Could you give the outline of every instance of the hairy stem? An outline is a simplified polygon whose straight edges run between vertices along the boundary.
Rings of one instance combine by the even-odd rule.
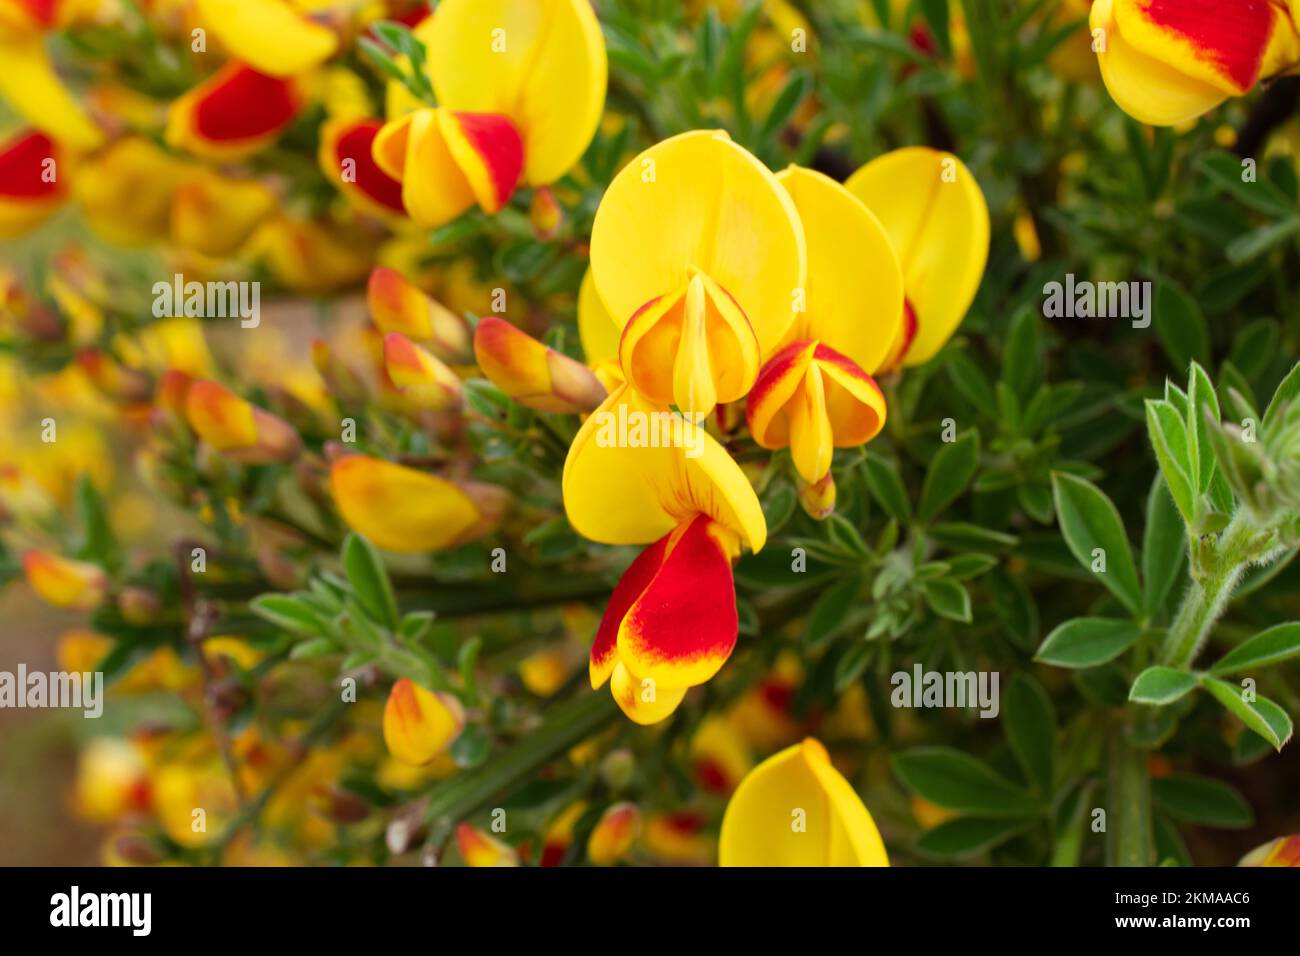
[[[1154,862],[1155,852],[1151,806],[1150,780],[1147,771],[1144,752],[1128,743],[1123,725],[1118,725],[1112,733],[1109,751],[1106,801],[1108,817],[1107,824],[1106,861],[1108,866],[1150,866]]]

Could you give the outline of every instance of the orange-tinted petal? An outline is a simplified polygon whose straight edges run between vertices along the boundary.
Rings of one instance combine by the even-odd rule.
[[[457,845],[461,858],[468,867],[513,867],[519,865],[518,856],[513,848],[482,831],[467,824],[462,823],[457,826],[456,833]]]
[[[429,691],[405,677],[394,683],[385,705],[383,717],[383,735],[389,754],[402,763],[419,766],[429,763],[452,743],[464,726],[464,712],[459,702],[453,695]]]
[[[400,333],[419,342],[428,342],[440,357],[452,361],[465,359],[471,350],[469,332],[465,320],[424,293],[395,269],[379,266],[372,270],[367,288],[367,302],[372,320],[381,331]]]
[[[641,815],[637,806],[629,802],[623,802],[610,806],[602,815],[588,839],[588,858],[593,864],[603,866],[615,863],[625,856],[640,833]]]
[[[181,248],[196,251],[208,256],[221,257],[233,255],[246,243],[257,227],[273,210],[277,201],[275,192],[258,181],[229,178],[209,169],[201,169],[176,188],[171,209],[171,238]]]
[[[109,582],[103,570],[94,564],[64,558],[39,550],[27,550],[22,557],[24,571],[28,584],[38,596],[53,606],[82,611],[92,610],[103,602]]]
[[[399,333],[388,333],[384,338],[384,361],[390,380],[410,398],[423,407],[439,410],[457,407],[461,402],[461,380],[445,365],[426,350]]]
[[[522,404],[546,412],[568,412],[591,411],[605,399],[605,390],[596,377],[586,366],[541,344],[503,319],[490,316],[480,320],[474,335],[474,350],[480,368],[486,376],[511,397]]]
[[[293,460],[301,450],[301,441],[292,426],[270,413],[247,402],[217,383],[204,380],[191,384],[186,396],[186,413],[190,425],[201,438],[216,450],[238,461],[250,464],[264,464]]]

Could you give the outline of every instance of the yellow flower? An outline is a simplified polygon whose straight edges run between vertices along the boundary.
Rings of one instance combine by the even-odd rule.
[[[397,760],[408,765],[421,766],[429,763],[452,743],[464,727],[465,717],[459,701],[450,694],[432,692],[403,677],[392,688],[383,713],[383,736],[389,752]]]
[[[834,768],[823,745],[809,738],[766,759],[745,778],[727,806],[721,827],[719,861],[721,866],[889,866],[885,848],[870,814],[846,779]]]
[[[990,230],[988,207],[978,183],[964,164],[953,155],[922,147],[910,147],[884,154],[856,171],[844,185],[880,220],[893,243],[901,265],[905,298],[903,322],[879,371],[922,365],[938,352],[960,324],[977,293],[988,257]]]
[[[331,467],[330,484],[334,499],[345,522],[382,549],[400,553],[420,553],[447,549],[486,532],[501,515],[500,490],[492,486],[469,484],[462,485],[397,464],[360,455],[349,455],[335,461]]]
[[[402,182],[403,201],[410,216],[424,226],[445,224],[476,204],[491,214],[501,210],[519,185],[544,186],[561,177],[579,160],[596,131],[603,108],[607,78],[607,59],[601,28],[588,0],[445,0],[414,32],[426,44],[428,72],[439,107],[417,109],[391,119],[374,141],[374,160],[389,176]]]
[[[65,558],[46,552],[33,549],[23,553],[22,562],[28,584],[38,596],[53,606],[82,611],[92,610],[103,602],[108,588],[108,579],[103,570],[94,564]]]
[[[643,396],[662,407],[672,404],[698,422],[718,404],[742,398],[754,383],[762,356],[772,350],[789,330],[804,289],[806,265],[804,236],[793,201],[777,180],[758,160],[719,131],[694,131],[668,139],[645,151],[618,174],[603,197],[592,228],[591,268],[599,298],[622,330],[619,355],[625,379]]]
[[[1227,5],[1219,0],[1096,0],[1091,9],[1090,23],[1103,80],[1119,107],[1141,122],[1159,126],[1175,126],[1201,116],[1229,98],[1246,94],[1260,81],[1290,71],[1300,64],[1300,36],[1294,19],[1283,0],[1245,0]]]

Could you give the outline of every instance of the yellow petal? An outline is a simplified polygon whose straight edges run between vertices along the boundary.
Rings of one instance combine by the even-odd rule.
[[[889,866],[884,844],[869,812],[846,779],[832,765],[822,744],[809,738],[767,759],[744,778],[725,811],[720,834],[719,861],[721,866]]]
[[[589,267],[581,283],[578,300],[578,328],[585,358],[589,366],[594,367],[618,358],[620,327],[613,319],[597,293],[592,273]]]
[[[43,40],[38,36],[0,40],[0,97],[7,101],[32,125],[69,147],[81,150],[94,149],[104,141],[104,135],[89,117],[55,72],[46,52]]]
[[[97,607],[104,599],[108,585],[107,577],[102,569],[91,563],[69,559],[38,550],[29,550],[23,554],[22,562],[29,586],[45,601],[53,606],[84,611]]]
[[[452,546],[479,524],[481,513],[472,498],[455,484],[438,477],[385,461],[353,454],[337,460],[331,468],[331,488],[337,506],[346,523],[382,549],[403,553],[429,552]]]
[[[230,178],[204,167],[176,188],[170,213],[171,238],[180,248],[193,250],[209,256],[222,257],[235,254],[252,234],[258,225],[276,206],[276,197],[273,191],[257,181]]]
[[[332,31],[304,15],[284,0],[197,0],[197,11],[200,24],[210,30],[228,51],[261,72],[277,76],[288,76],[301,73],[329,58],[337,48],[337,38]]]
[[[588,857],[594,865],[602,866],[611,865],[626,855],[639,835],[641,826],[641,815],[637,806],[629,802],[621,802],[608,808],[597,823],[588,839]]]
[[[610,691],[615,701],[626,716],[634,722],[644,726],[649,726],[664,720],[674,712],[684,698],[688,687],[670,688],[657,685],[653,680],[637,678],[620,661],[614,668],[611,676]]]
[[[430,25],[420,27],[427,36],[430,73],[439,103],[449,109],[505,115],[517,126],[524,141],[525,181],[538,186],[557,180],[579,160],[594,135],[602,114],[607,80],[607,57],[601,28],[588,0],[445,0],[437,6]]]
[[[964,164],[954,155],[922,147],[910,147],[891,152],[865,165],[850,177],[845,186],[867,205],[885,227],[898,254],[903,274],[905,296],[915,311],[919,328],[902,362],[909,367],[922,364],[939,351],[963,319],[977,293],[988,257],[990,230],[987,204],[977,181]]]
[[[903,312],[903,278],[897,254],[882,224],[859,199],[831,178],[812,170],[792,166],[776,176],[792,197],[803,225],[808,259],[805,311],[797,317],[788,339],[816,339],[852,360],[867,373],[877,371],[898,331]]]
[[[706,514],[740,536],[754,552],[763,548],[767,530],[759,501],[740,467],[704,429],[646,401],[623,385],[586,419],[572,443],[564,468],[563,490],[566,512],[576,531],[589,539],[610,544],[645,544],[658,540],[695,515]]]
[[[683,292],[695,274],[702,273],[733,297],[753,328],[762,354],[776,346],[792,323],[797,296],[806,282],[804,236],[792,199],[762,163],[719,131],[692,131],[656,144],[627,165],[615,178],[602,200],[592,229],[591,266],[599,296],[621,328],[650,300]]]

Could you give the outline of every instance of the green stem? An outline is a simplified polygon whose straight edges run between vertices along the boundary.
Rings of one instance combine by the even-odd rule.
[[[1107,785],[1107,826],[1106,861],[1109,866],[1151,866],[1155,856],[1150,785],[1143,751],[1129,744],[1125,738],[1125,729],[1122,725],[1115,728],[1111,736]]]
[[[483,807],[491,799],[505,792],[514,784],[535,773],[538,769],[607,725],[616,712],[612,696],[606,691],[583,692],[575,698],[551,710],[541,725],[508,750],[481,766],[457,775],[431,792],[425,818],[436,831],[449,832],[451,826]]]
[[[1233,591],[1251,561],[1260,558],[1261,533],[1243,512],[1238,514],[1227,527],[1206,561],[1202,575],[1195,576],[1169,629],[1160,653],[1160,664],[1181,669],[1189,668],[1195,660],[1215,623],[1224,611]]]

